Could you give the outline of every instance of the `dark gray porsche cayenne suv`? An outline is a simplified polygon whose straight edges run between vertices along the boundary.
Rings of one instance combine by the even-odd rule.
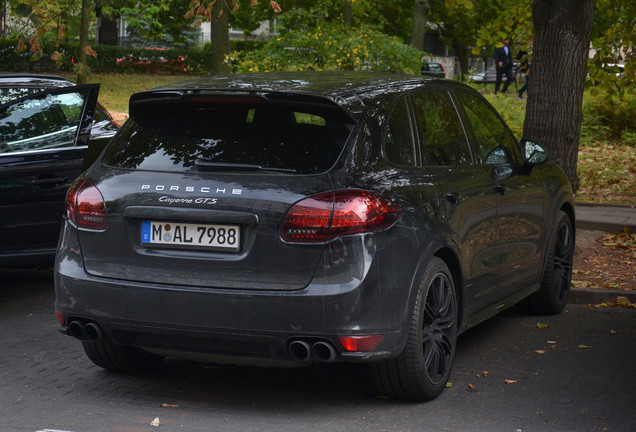
[[[79,338],[87,355],[96,365],[118,372],[140,372],[156,366],[166,357],[259,366],[301,366],[316,362],[367,362],[378,391],[397,398],[429,400],[441,393],[450,374],[458,334],[515,304],[535,313],[557,314],[563,309],[570,284],[574,242],[574,198],[567,178],[539,144],[524,139],[519,144],[502,119],[478,93],[467,86],[450,81],[387,74],[310,72],[217,77],[180,82],[131,96],[129,119],[99,158],[69,190],[55,267],[56,313],[63,333]]]

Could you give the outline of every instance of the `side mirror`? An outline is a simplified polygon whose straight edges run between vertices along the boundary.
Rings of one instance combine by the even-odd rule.
[[[530,164],[535,165],[541,164],[547,161],[548,157],[546,150],[538,144],[532,141],[525,139],[521,139],[521,149],[523,156],[525,162]]]

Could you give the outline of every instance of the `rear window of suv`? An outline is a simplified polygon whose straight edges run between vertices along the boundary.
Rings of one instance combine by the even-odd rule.
[[[325,104],[291,104],[271,103],[258,98],[242,100],[227,98],[223,102],[163,101],[146,102],[134,113],[108,147],[103,162],[109,166],[132,169],[167,171],[225,170],[253,168],[303,174],[312,174],[326,171],[335,163],[354,125],[340,108]]]

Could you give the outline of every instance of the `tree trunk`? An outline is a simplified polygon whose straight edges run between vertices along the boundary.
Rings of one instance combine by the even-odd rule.
[[[524,127],[524,137],[539,143],[547,149],[552,159],[563,168],[571,182],[574,192],[579,188],[579,180],[576,171],[580,132],[582,120],[582,102],[594,10],[596,0],[535,0],[533,7],[534,37],[534,49]]]
[[[78,60],[80,67],[76,80],[78,84],[85,84],[87,81],[87,77],[85,73],[87,65],[87,58],[86,49],[88,46],[88,38],[89,16],[91,1],[93,0],[82,0],[81,19],[79,39],[79,47]]]
[[[453,48],[458,58],[460,67],[459,73],[460,79],[462,82],[468,74],[468,54],[466,48],[462,44],[458,43],[454,43]],[[448,76],[446,78],[454,78]]]
[[[428,0],[414,0],[413,15],[412,23],[411,46],[413,46],[421,51],[424,49],[424,40],[426,29],[427,16],[430,9],[430,5]]]
[[[352,7],[351,0],[345,0],[344,5],[344,9],[343,16],[344,22],[347,27],[352,27]]]
[[[230,72],[229,66],[224,61],[226,56],[230,51],[228,16],[228,11],[225,6],[225,2],[217,1],[214,6],[211,13],[211,37],[212,51],[211,74],[216,75],[225,74]]]

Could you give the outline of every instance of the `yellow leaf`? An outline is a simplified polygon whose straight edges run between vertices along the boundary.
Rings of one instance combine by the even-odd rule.
[[[541,329],[545,328],[547,328],[550,326],[547,324],[541,323],[537,323],[536,327]]]
[[[591,348],[591,346],[587,346],[582,344],[579,344],[578,347],[580,349],[584,349]]]
[[[453,388],[454,386],[455,385],[451,382],[447,382],[445,385],[446,388]]]

